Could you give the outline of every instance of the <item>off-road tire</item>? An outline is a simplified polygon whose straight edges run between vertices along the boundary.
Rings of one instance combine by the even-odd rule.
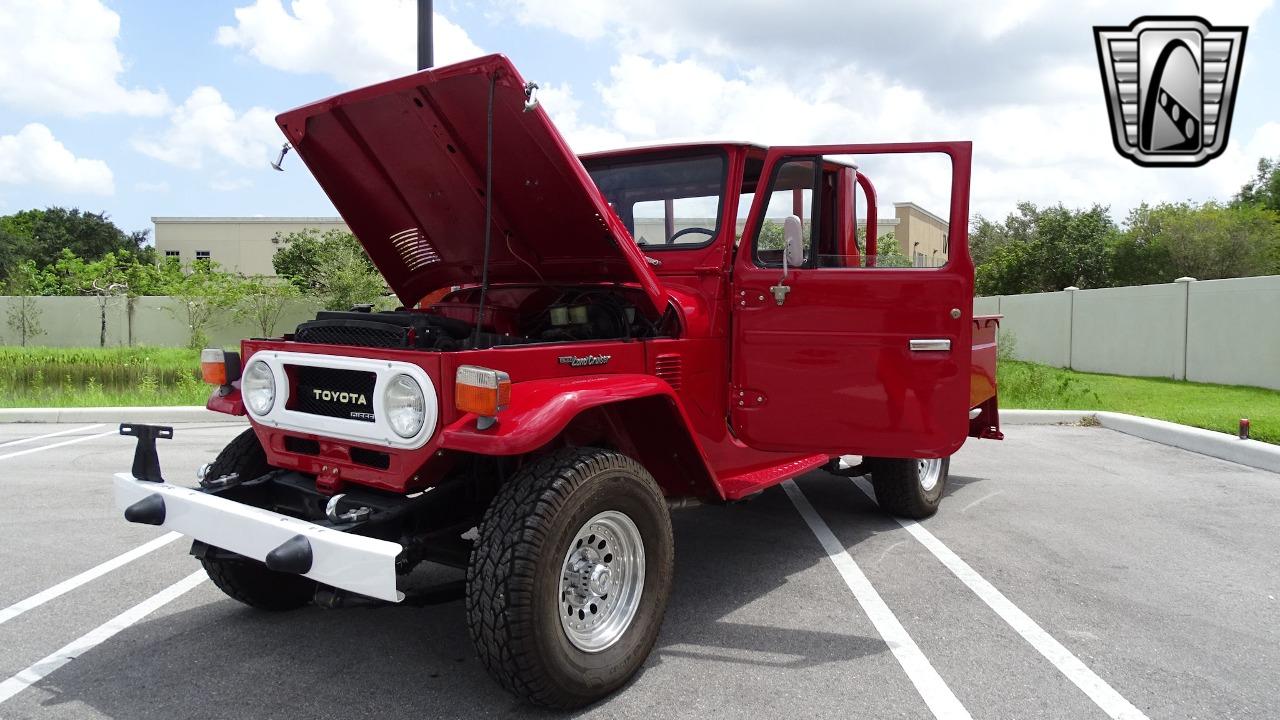
[[[292,610],[307,605],[314,597],[316,582],[304,577],[270,570],[262,563],[251,559],[211,557],[207,555],[200,560],[213,583],[231,598],[258,609],[272,611]],[[237,472],[241,478],[248,479],[259,477],[270,469],[263,449],[253,430],[248,429],[231,441],[220,453],[207,470],[206,477],[214,479]]]
[[[876,458],[870,460],[871,477],[877,502],[884,511],[892,515],[914,519],[923,519],[935,514],[943,497],[949,472],[949,458],[941,458],[941,468],[936,484],[926,491],[921,482],[920,461],[914,459]]]
[[[645,661],[655,643],[663,618],[673,573],[673,543],[670,516],[661,491],[649,473],[634,460],[617,452],[591,448],[570,448],[553,452],[523,467],[500,489],[481,521],[467,571],[466,610],[469,632],[483,665],[503,688],[533,704],[560,709],[575,709],[604,697],[627,682]],[[570,642],[560,620],[559,584],[566,553],[580,527],[606,509],[624,512],[639,529],[645,555],[645,573],[638,609],[623,634],[610,646],[594,654],[582,651]]]

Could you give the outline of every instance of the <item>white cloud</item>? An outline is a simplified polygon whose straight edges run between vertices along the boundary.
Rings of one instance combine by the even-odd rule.
[[[252,187],[254,183],[251,179],[242,177],[234,178],[223,176],[213,178],[209,183],[209,187],[214,190],[220,192],[231,192]]]
[[[149,156],[173,165],[190,169],[201,169],[211,157],[247,167],[266,166],[273,150],[284,140],[275,123],[273,111],[256,106],[237,114],[214,87],[202,86],[195,89],[185,102],[172,111],[169,128],[155,138],[138,137],[133,142],[135,149]]]
[[[1280,154],[1280,123],[1267,123],[1249,138],[1236,137],[1225,154],[1203,168],[1154,170],[1137,167],[1114,152],[1101,98],[1066,96],[1056,100],[945,110],[920,90],[908,88],[853,65],[836,68],[799,87],[772,69],[750,68],[731,75],[718,71],[707,62],[690,59],[665,61],[627,54],[611,68],[609,81],[597,87],[605,123],[593,125],[580,119],[580,101],[552,93],[543,102],[578,153],[627,144],[696,139],[748,140],[771,144],[914,141],[969,138],[975,143],[971,211],[1002,218],[1021,200],[1079,206],[1110,204],[1117,219],[1143,201],[1227,198],[1251,175],[1258,156]],[[881,206],[891,212],[891,202],[915,201],[942,215],[949,189],[945,168],[927,163],[863,158],[864,168],[879,188]]]
[[[21,185],[38,185],[65,192],[110,195],[114,193],[114,181],[112,172],[106,163],[100,160],[79,158],[56,139],[47,126],[32,122],[20,129],[16,134],[0,136],[0,182]]]
[[[1126,24],[1150,8],[1137,0],[1090,0],[1082,4],[1016,0],[984,0],[955,4],[910,0],[879,6],[876,13],[848,0],[813,0],[801,8],[767,0],[623,0],[603,6],[581,0],[519,0],[510,14],[519,22],[550,27],[583,40],[625,48],[595,91],[599,113],[586,114],[582,99],[549,97],[545,105],[578,152],[615,145],[706,138],[782,143],[971,139],[975,142],[971,212],[1003,217],[1020,200],[1081,206],[1109,203],[1118,219],[1139,202],[1230,197],[1251,174],[1259,156],[1280,154],[1280,124],[1271,123],[1248,135],[1238,128],[1225,154],[1202,168],[1157,170],[1137,167],[1114,151],[1103,101],[1091,25]],[[919,173],[886,171],[881,203],[906,200],[939,204],[945,191]],[[1216,6],[1211,21],[1218,24],[1251,24],[1273,0],[1241,0]],[[1160,9],[1170,14],[1202,11],[1192,0],[1172,0]]]
[[[216,38],[221,45],[242,49],[267,66],[288,72],[325,74],[346,85],[363,85],[411,73],[416,70],[416,2],[412,0],[293,0],[287,10],[280,0],[256,0],[253,4],[235,9],[236,25],[219,27]],[[437,64],[446,64],[484,54],[462,28],[437,13],[433,15],[434,33],[434,59]]]
[[[124,87],[119,79],[126,67],[116,44],[120,28],[120,17],[97,0],[6,0],[0,7],[0,73],[0,102],[28,110],[76,116],[93,113],[121,113],[133,115],[158,115],[166,110],[169,101],[163,92]]]
[[[581,121],[579,117],[581,103],[575,96],[571,86],[548,84],[539,88],[537,97],[539,102],[551,117],[554,123],[571,147],[580,152],[609,148],[624,144],[628,139],[622,132],[603,128]]]
[[[1090,72],[1095,84],[1084,89],[1095,94],[1097,73],[1091,26],[1098,24],[1125,24],[1152,10],[1148,0],[1088,0],[1084,2],[1048,2],[1044,0],[978,0],[948,4],[933,0],[901,0],[874,6],[847,0],[809,0],[803,4],[770,0],[621,0],[599,4],[586,0],[518,0],[510,11],[518,22],[550,28],[584,40],[602,39],[630,54],[651,55],[668,60],[687,56],[728,65],[770,67],[797,84],[849,64],[874,69],[902,86],[925,91],[935,103],[949,106],[979,106],[992,102],[1022,102],[1081,90],[1053,82],[1062,73]],[[1216,4],[1211,19],[1216,24],[1251,23],[1272,4],[1272,0],[1239,0]],[[1203,0],[1167,0],[1160,5],[1161,14],[1204,14]]]

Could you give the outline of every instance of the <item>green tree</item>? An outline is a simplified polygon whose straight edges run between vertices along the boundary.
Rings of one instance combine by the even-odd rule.
[[[44,334],[40,322],[41,311],[33,295],[38,283],[38,271],[32,261],[26,261],[19,264],[9,275],[6,280],[7,292],[16,297],[7,314],[7,323],[9,328],[18,335],[22,346],[26,346],[28,339]]]
[[[255,276],[245,280],[241,287],[240,300],[235,309],[236,318],[251,320],[260,331],[262,337],[270,337],[275,335],[275,329],[287,303],[301,296],[299,290],[290,283],[274,278]]]
[[[321,233],[313,228],[302,231],[276,236],[286,245],[273,257],[273,265],[278,275],[287,279],[305,295],[317,297],[326,309],[345,310],[357,304],[380,304],[389,293],[386,284],[359,242],[348,232],[332,230]]]
[[[1095,205],[1088,209],[1074,210],[1059,205],[1042,208],[1024,201],[1003,223],[993,222],[979,216],[971,228],[977,238],[976,289],[979,294],[1012,294],[1055,291],[1068,286],[1101,287],[1109,284],[1108,256],[1109,248],[1118,232],[1105,206]]]
[[[890,231],[877,239],[876,250],[876,267],[884,267],[903,268],[912,266],[912,260],[901,251],[900,244],[896,239],[894,232]],[[865,229],[859,228],[859,236],[865,246]]]
[[[1223,205],[1212,201],[1204,203],[1167,203],[1154,206],[1142,205],[1130,212],[1123,235],[1117,238],[1111,249],[1112,280],[1117,285],[1130,285],[1169,282],[1178,277],[1187,276],[1203,279],[1229,278],[1280,273],[1280,215],[1260,203]]]
[[[1255,177],[1244,185],[1234,199],[1233,205],[1241,205],[1259,206],[1273,212],[1280,213],[1280,158],[1273,159],[1263,158],[1259,160]]]
[[[214,261],[194,263],[189,271],[168,288],[168,293],[177,301],[177,308],[169,307],[170,312],[186,323],[189,331],[188,348],[199,349],[208,345],[208,331],[221,324],[227,313],[240,302],[243,284],[242,279],[237,276],[221,271]]]
[[[121,254],[147,255],[150,251],[145,244],[150,231],[125,232],[115,225],[105,213],[93,213],[58,207],[53,207],[43,210],[27,210],[0,218],[0,261],[13,263],[32,259],[40,268],[54,263],[65,249],[88,261],[97,260],[110,253]]]

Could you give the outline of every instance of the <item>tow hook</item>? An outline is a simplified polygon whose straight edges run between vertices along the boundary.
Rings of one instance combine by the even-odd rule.
[[[346,497],[346,493],[340,493],[331,497],[326,505],[325,512],[328,519],[335,524],[360,522],[368,518],[372,513],[372,509],[366,506],[362,506],[343,513],[338,513],[338,506],[342,499]]]

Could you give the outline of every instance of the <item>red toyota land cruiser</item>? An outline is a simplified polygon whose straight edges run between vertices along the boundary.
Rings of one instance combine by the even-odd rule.
[[[812,469],[870,475],[881,507],[915,519],[934,514],[946,487],[949,458],[969,437],[1000,438],[995,382],[995,319],[972,316],[973,267],[966,247],[971,146],[967,141],[771,148],[739,143],[698,143],[574,156],[509,60],[497,54],[359,89],[282,114],[278,123],[404,305],[391,312],[325,312],[281,338],[244,340],[239,353],[206,350],[203,369],[217,385],[208,408],[248,418],[251,426],[203,470],[198,490],[160,481],[152,439],[165,429],[122,425],[122,432],[141,436],[133,473],[115,476],[117,502],[129,520],[181,531],[217,586],[242,603],[268,610],[404,599],[396,581],[424,560],[466,569],[466,619],[479,656],[499,684],[534,703],[567,709],[595,701],[623,684],[645,660],[659,632],[674,571],[670,506],[691,501],[734,502]],[[930,271],[877,265],[876,195],[869,178],[841,157],[928,152],[949,159],[948,262]],[[867,217],[863,241],[856,218],[860,192]],[[848,454],[863,458],[854,468],[839,463]]]

